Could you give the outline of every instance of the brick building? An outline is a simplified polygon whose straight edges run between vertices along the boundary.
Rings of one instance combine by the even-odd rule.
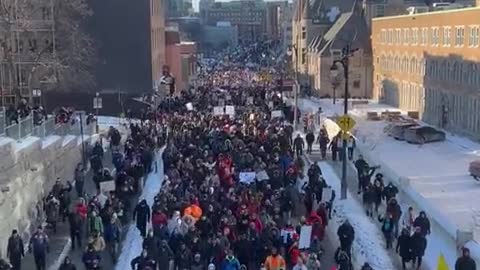
[[[480,137],[480,71],[480,7],[440,11],[409,15],[379,18],[372,19],[372,42],[374,61],[374,97],[388,104],[410,111],[418,111],[422,120],[439,127],[458,132],[478,138]]]

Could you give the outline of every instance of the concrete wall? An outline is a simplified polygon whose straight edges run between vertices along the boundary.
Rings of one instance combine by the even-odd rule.
[[[74,168],[81,160],[81,144],[77,137],[71,136],[62,137],[56,136],[50,136],[44,140],[34,137],[29,137],[18,143],[8,138],[0,139],[0,183],[0,214],[1,218],[0,227],[0,256],[5,258],[8,238],[13,229],[17,229],[25,238],[29,237],[30,233],[41,221],[41,216],[43,212],[42,205],[38,204],[50,190],[59,176],[63,181],[73,180]],[[88,139],[89,143],[95,139]]]

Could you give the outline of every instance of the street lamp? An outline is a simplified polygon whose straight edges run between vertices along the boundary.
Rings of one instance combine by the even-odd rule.
[[[295,131],[297,127],[297,122],[298,114],[297,109],[298,111],[298,90],[299,86],[298,75],[298,62],[297,47],[294,43],[294,45],[290,46],[287,51],[287,55],[291,57],[294,53],[295,55],[295,69],[294,71],[295,75],[295,79],[294,98],[294,116],[293,127]]]
[[[334,60],[330,70],[330,74],[333,82],[334,78],[338,78],[339,72],[339,64],[343,67],[344,83],[344,115],[347,116],[348,112],[348,105],[349,89],[348,91],[349,83],[349,59],[357,49],[352,50],[348,44],[343,50],[342,59]],[[342,167],[341,190],[341,199],[347,199],[347,137],[343,135],[342,160]]]

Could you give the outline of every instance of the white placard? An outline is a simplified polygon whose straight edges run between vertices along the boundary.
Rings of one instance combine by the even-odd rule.
[[[332,194],[332,188],[330,187],[324,187],[322,190],[322,201],[327,202],[331,200]]]
[[[193,109],[193,105],[190,101],[190,103],[188,103],[187,102],[186,107],[188,111],[192,111]]]
[[[268,180],[269,178],[269,177],[265,170],[263,170],[258,172],[257,171],[256,176],[257,180],[260,181]]]
[[[312,226],[310,225],[305,225],[301,227],[301,229],[299,241],[299,246],[298,244],[299,249],[306,249],[310,248],[312,231]]]
[[[271,112],[271,117],[274,118],[279,118],[283,117],[283,112],[280,110],[276,110]]]
[[[247,97],[247,105],[253,105],[254,104],[254,100],[253,97]]]
[[[255,119],[255,114],[253,113],[251,113],[249,117],[250,122],[251,121],[254,121]]]
[[[283,243],[286,244],[288,243],[288,239],[293,239],[294,233],[295,235],[295,230],[291,229],[291,230],[282,229],[280,235],[281,233],[282,240],[283,238]]]
[[[256,176],[255,172],[240,172],[239,176],[240,182],[249,184],[254,182],[255,176]]]
[[[214,115],[223,115],[225,112],[225,107],[221,106],[217,106],[213,108],[213,111]]]
[[[235,107],[230,105],[226,106],[225,107],[225,114],[227,114],[231,116],[234,116],[235,114]]]
[[[100,189],[102,193],[107,192],[114,191],[115,189],[115,181],[113,180],[110,181],[100,182]]]

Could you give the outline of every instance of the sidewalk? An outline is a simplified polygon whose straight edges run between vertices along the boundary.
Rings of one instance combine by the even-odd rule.
[[[67,218],[65,222],[58,221],[57,226],[57,232],[55,235],[51,229],[44,229],[49,238],[50,251],[47,255],[47,270],[57,270],[67,255],[71,258],[73,263],[79,268],[83,269],[82,257],[84,248],[87,241],[85,237],[83,240],[84,246],[73,251],[71,249],[71,245],[68,220]],[[97,191],[93,179],[93,174],[91,170],[89,170],[85,177],[84,191],[90,195],[95,195]],[[29,270],[36,269],[33,256],[32,254],[24,254],[26,255],[22,262],[22,269]],[[105,167],[112,168],[111,153],[109,149],[107,149],[104,154],[104,158],[103,163]],[[106,253],[102,255],[103,262],[105,269],[113,269],[113,263],[108,255]],[[79,199],[74,188],[72,189],[71,196],[72,203],[75,203]],[[72,182],[73,176],[72,174],[71,179],[61,179],[64,181],[68,180]],[[28,242],[24,243],[26,249],[28,246]]]

